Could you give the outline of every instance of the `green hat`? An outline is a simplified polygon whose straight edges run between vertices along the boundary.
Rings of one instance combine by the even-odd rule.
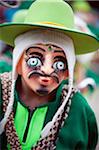
[[[74,16],[73,12],[71,8],[67,3],[62,0],[36,0],[31,6],[28,10],[27,14],[25,17],[23,22],[17,23],[5,23],[0,25],[0,39],[4,41],[8,44],[12,46],[14,46],[14,41],[17,36],[21,34],[30,30],[34,30],[38,28],[43,28],[48,29],[48,28],[52,29],[60,31],[58,32],[63,32],[73,40],[76,54],[82,54],[94,51],[98,49],[99,47],[99,42],[95,36],[90,34],[84,33],[80,31],[77,31],[74,27]]]

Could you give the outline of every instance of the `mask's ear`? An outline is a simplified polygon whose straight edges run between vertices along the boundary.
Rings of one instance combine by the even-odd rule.
[[[64,79],[65,80],[69,77],[69,73],[68,68],[65,72]]]
[[[19,75],[23,74],[22,73],[22,61],[23,57],[21,57],[17,65],[16,70]]]
[[[69,72],[67,68],[66,73],[66,77],[69,77]]]

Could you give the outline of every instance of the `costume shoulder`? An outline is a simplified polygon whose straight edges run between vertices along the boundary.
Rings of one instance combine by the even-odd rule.
[[[0,74],[0,120],[3,113],[3,100],[5,100],[5,96],[7,96],[8,98],[9,89],[11,85],[11,72],[7,72]],[[4,98],[3,99],[3,97],[4,97]]]
[[[96,120],[94,112],[90,105],[83,95],[82,96],[81,91],[80,93],[79,91],[75,93],[72,100],[72,105],[71,109],[77,109],[79,114],[80,112],[86,115],[86,119],[90,122],[94,122],[93,121],[95,122]]]
[[[82,110],[83,108],[86,115],[87,124],[88,130],[88,138],[89,136],[88,141],[88,149],[95,149],[97,143],[98,137],[98,129],[97,124],[96,117],[93,110],[87,102],[85,98],[83,97],[81,93],[78,93],[77,98],[78,96],[78,98],[81,102],[82,106]]]
[[[57,150],[62,149],[76,149],[74,148],[81,149],[92,149],[94,150],[96,146],[98,137],[97,123],[96,122],[95,116],[93,111],[89,105],[86,100],[82,95],[80,92],[76,92],[72,98],[72,101],[70,111],[68,115],[68,117],[65,121],[64,125],[61,130],[59,134],[59,139],[57,143]]]

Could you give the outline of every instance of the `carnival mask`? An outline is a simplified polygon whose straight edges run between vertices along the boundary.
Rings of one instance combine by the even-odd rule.
[[[65,53],[64,52],[61,48],[56,46],[56,45],[47,44],[45,45],[41,44],[37,44],[37,45],[32,46],[27,49],[23,55],[21,61],[21,74],[24,80],[28,86],[30,88],[35,92],[40,95],[46,95],[50,93],[56,89],[62,81],[66,79],[68,75],[68,70]]]

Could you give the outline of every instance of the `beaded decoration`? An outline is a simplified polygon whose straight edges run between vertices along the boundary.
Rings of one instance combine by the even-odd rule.
[[[58,135],[59,131],[62,127],[64,124],[64,122],[68,116],[70,110],[71,102],[73,95],[78,91],[73,88],[70,96],[68,100],[64,109],[61,114],[59,114],[53,126],[50,130],[49,134],[44,138],[41,137],[37,143],[36,146],[32,147],[31,150],[55,150],[56,148],[56,143],[58,139]],[[18,137],[14,124],[14,114],[13,109],[9,116],[8,120],[5,127],[5,132],[7,139],[7,141],[10,145],[11,150],[22,150],[21,144]],[[11,77],[11,72],[9,73],[4,73],[0,75],[2,87],[3,103],[3,112],[5,112],[7,108],[8,105],[11,92],[11,82],[12,84]],[[61,99],[61,103],[63,102],[67,95],[68,91],[68,86],[66,85],[64,85],[62,91]]]

